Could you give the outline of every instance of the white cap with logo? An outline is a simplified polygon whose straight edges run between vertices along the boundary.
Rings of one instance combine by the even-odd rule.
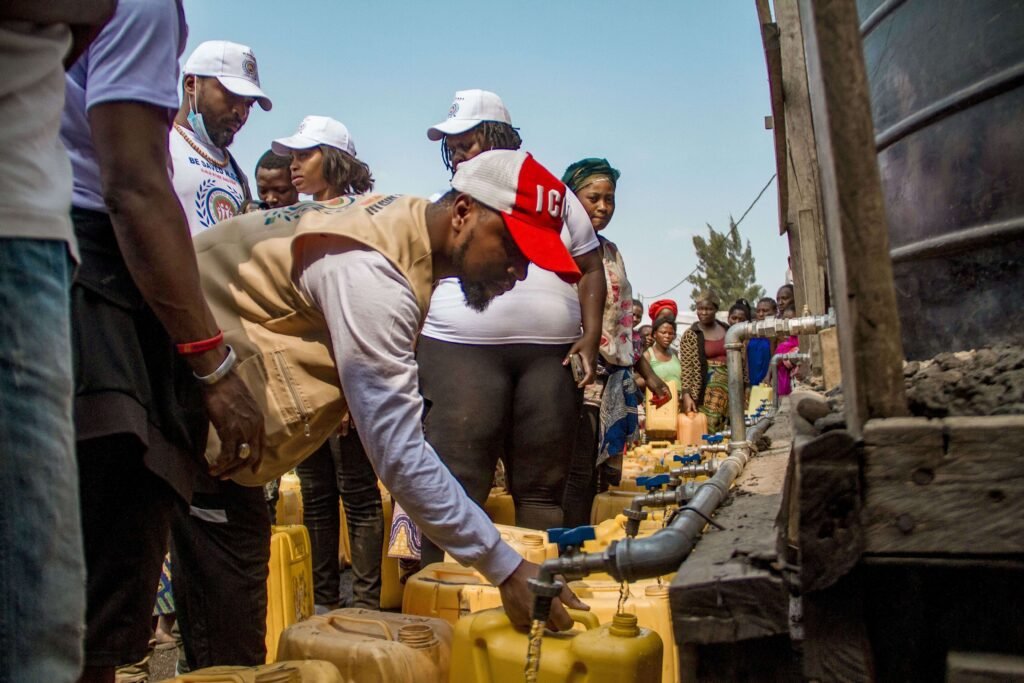
[[[256,59],[251,49],[247,46],[227,41],[207,41],[200,44],[187,59],[182,74],[206,77],[216,77],[223,87],[236,95],[255,98],[259,103],[263,110],[268,111],[272,108],[272,102],[261,89]]]
[[[304,118],[295,134],[289,137],[276,139],[272,142],[272,151],[276,154],[283,156],[288,156],[291,150],[307,149],[321,145],[327,145],[343,151],[354,157],[356,156],[356,149],[351,136],[346,126],[340,122],[329,117],[312,115]]]
[[[511,119],[508,111],[498,95],[489,91],[478,89],[457,91],[446,120],[428,129],[427,135],[430,140],[437,141],[448,135],[455,135],[463,133],[486,121],[505,123],[511,125]]]

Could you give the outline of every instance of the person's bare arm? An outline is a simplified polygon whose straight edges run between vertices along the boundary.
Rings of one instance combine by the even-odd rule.
[[[582,274],[577,286],[582,318],[583,334],[571,347],[569,354],[579,353],[584,362],[585,376],[579,383],[579,387],[585,386],[594,380],[596,369],[596,361],[602,328],[602,321],[606,292],[606,282],[603,263],[598,248],[574,258]]]
[[[122,255],[138,289],[176,344],[215,337],[218,327],[201,291],[196,259],[185,216],[173,189],[168,171],[168,127],[167,110],[138,102],[121,101],[97,104],[89,110],[91,132],[100,167],[104,198]],[[214,385],[204,385],[204,396],[209,416],[222,441],[223,449],[213,475],[226,475],[246,465],[258,466],[264,438],[262,413],[242,381],[232,372]],[[198,375],[210,375],[226,357],[224,346],[206,352],[185,357]],[[249,443],[252,456],[247,460],[237,459],[239,444]]]
[[[636,370],[644,381],[646,388],[650,389],[653,395],[660,397],[664,397],[670,393],[668,386],[653,370],[648,360],[644,354],[641,354],[640,358],[635,365]]]
[[[25,21],[40,24],[76,24],[91,25],[105,23],[113,14],[117,6],[117,0],[5,0],[0,5],[0,20]]]

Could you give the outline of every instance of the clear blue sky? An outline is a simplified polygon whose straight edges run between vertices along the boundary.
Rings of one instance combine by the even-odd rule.
[[[271,113],[256,107],[231,148],[248,173],[273,138],[291,134],[305,114],[329,115],[344,122],[352,132],[360,157],[372,167],[380,191],[427,196],[446,187],[449,177],[441,162],[439,145],[426,139],[425,129],[445,118],[455,90],[477,87],[495,91],[504,99],[529,151],[558,176],[572,162],[587,156],[605,157],[621,171],[615,216],[605,234],[622,248],[634,292],[650,297],[675,284],[697,264],[690,236],[706,232],[705,222],[725,230],[731,212],[737,219],[775,171],[772,135],[762,124],[771,107],[754,0],[616,2],[611,0],[484,2],[343,2],[336,0],[184,0],[190,31],[185,57],[203,40],[229,39],[254,48],[264,90],[275,102]],[[788,247],[778,233],[776,188],[774,184],[739,227],[753,245],[759,283],[772,295],[784,279]],[[669,295],[688,309],[691,286],[684,284]]]

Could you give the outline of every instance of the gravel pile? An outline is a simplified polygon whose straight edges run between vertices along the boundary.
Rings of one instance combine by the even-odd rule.
[[[904,373],[909,409],[913,415],[929,417],[1001,415],[1024,413],[1024,348],[1011,346],[999,346],[969,351],[940,354],[930,360],[904,363]]]

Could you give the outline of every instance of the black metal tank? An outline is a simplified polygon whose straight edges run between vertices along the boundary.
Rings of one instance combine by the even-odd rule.
[[[910,359],[928,358],[940,352],[1024,341],[1024,101],[1024,0],[857,0],[872,107],[905,355]]]

